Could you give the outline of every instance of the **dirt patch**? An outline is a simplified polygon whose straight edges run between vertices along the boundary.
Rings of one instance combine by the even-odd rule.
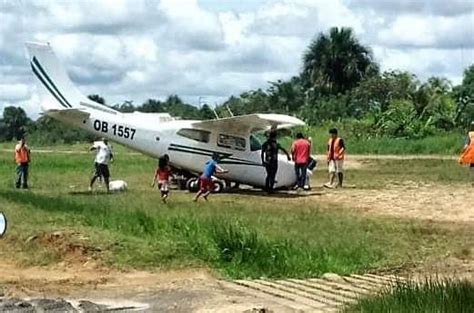
[[[74,232],[66,230],[59,230],[57,231],[43,233],[29,237],[26,241],[26,243],[34,242],[47,248],[55,252],[58,257],[64,262],[69,263],[78,263],[82,264],[97,260],[102,250],[101,248],[91,244],[88,237],[78,232]]]
[[[457,186],[425,185],[413,182],[406,182],[401,185],[395,185],[387,186],[387,188],[374,190],[368,189],[361,190],[352,188],[332,190],[327,190],[321,195],[317,197],[319,203],[327,204],[331,207],[345,207],[353,209],[358,209],[364,212],[369,213],[393,216],[407,218],[412,218],[442,222],[451,222],[474,223],[474,195],[473,188],[466,186]],[[311,196],[297,201],[316,201]]]

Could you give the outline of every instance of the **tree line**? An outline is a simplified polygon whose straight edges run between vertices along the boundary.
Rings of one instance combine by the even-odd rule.
[[[422,83],[413,73],[397,70],[381,72],[379,64],[375,60],[370,48],[360,43],[351,28],[332,27],[327,33],[320,33],[311,42],[303,55],[301,69],[298,75],[286,80],[270,81],[267,88],[247,91],[237,96],[232,96],[223,103],[215,107],[215,112],[221,117],[246,114],[258,112],[262,113],[269,112],[295,115],[312,125],[333,121],[342,122],[352,135],[362,137],[376,137],[381,136],[412,138],[421,138],[437,133],[466,127],[474,118],[474,64],[465,69],[461,85],[454,86],[448,79],[440,77],[431,77]],[[43,115],[36,121],[31,121],[21,108],[6,107],[0,122],[0,141],[11,140],[28,133],[30,140],[42,143],[69,143],[93,139],[86,132],[70,128]],[[110,107],[122,112],[165,112],[184,119],[211,119],[216,117],[213,111],[207,104],[197,107],[186,103],[177,95],[171,95],[164,101],[149,99],[137,107],[130,100]],[[106,105],[106,100],[99,95],[90,95],[90,99]]]

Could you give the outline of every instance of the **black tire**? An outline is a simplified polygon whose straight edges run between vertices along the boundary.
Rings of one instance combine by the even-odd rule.
[[[213,189],[213,193],[221,193],[225,188],[224,183],[220,181],[214,180],[216,181],[213,181],[214,186]]]
[[[196,177],[195,177],[188,179],[186,182],[186,189],[190,192],[197,192],[199,189],[199,179]]]

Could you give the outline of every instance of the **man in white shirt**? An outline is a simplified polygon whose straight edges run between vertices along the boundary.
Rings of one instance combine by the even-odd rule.
[[[92,190],[93,185],[97,178],[103,177],[107,191],[109,193],[109,180],[110,174],[108,166],[109,162],[113,162],[113,158],[112,149],[110,145],[108,145],[108,141],[106,138],[102,138],[102,140],[96,142],[91,146],[90,151],[96,151],[95,164],[95,172],[90,182],[89,190],[93,191]]]

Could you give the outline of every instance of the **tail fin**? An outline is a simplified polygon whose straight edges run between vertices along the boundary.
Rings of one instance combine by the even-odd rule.
[[[98,109],[107,108],[107,111],[115,111],[104,106],[89,99],[82,94],[72,82],[49,44],[43,43],[32,43],[28,42],[26,45],[30,58],[30,64],[38,85],[42,99],[41,106],[44,111],[70,109],[74,108],[79,109],[86,107],[90,107]]]

